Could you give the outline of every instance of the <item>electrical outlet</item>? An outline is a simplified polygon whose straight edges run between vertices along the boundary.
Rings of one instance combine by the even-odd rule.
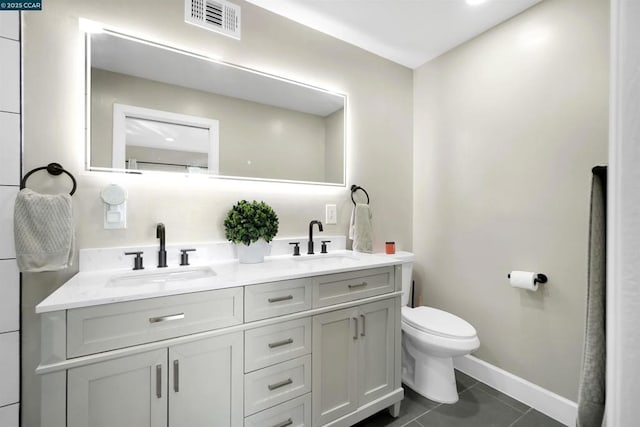
[[[335,204],[326,204],[325,207],[325,223],[328,224],[337,224],[337,208]]]

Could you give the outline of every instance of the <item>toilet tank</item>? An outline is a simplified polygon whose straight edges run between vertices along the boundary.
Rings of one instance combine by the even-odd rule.
[[[411,290],[412,284],[412,269],[414,258],[414,254],[409,252],[399,251],[394,254],[388,256],[391,256],[402,261],[402,289],[403,293],[401,298],[401,302],[402,306],[410,305]]]

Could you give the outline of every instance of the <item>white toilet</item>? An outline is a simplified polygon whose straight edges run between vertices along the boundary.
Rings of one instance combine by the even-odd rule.
[[[443,403],[456,403],[458,398],[452,358],[470,353],[478,348],[480,344],[475,328],[464,320],[448,312],[425,306],[413,308],[408,306],[411,292],[413,253],[399,252],[395,256],[402,260],[402,337],[402,381],[417,392],[431,400]]]

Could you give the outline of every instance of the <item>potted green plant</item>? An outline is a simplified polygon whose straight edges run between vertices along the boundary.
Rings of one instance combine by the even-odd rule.
[[[225,235],[228,240],[235,243],[240,263],[256,263],[263,262],[265,256],[268,252],[269,244],[277,233],[279,223],[277,215],[270,206],[263,202],[241,200],[229,210],[224,221],[225,231]]]

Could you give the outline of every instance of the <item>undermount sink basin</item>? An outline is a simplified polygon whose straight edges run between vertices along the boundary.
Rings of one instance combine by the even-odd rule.
[[[109,279],[108,286],[136,286],[154,284],[162,284],[176,282],[183,282],[207,278],[216,276],[216,272],[206,265],[201,267],[189,267],[177,268],[169,270],[153,270],[148,272],[142,271],[134,272],[113,277]]]

